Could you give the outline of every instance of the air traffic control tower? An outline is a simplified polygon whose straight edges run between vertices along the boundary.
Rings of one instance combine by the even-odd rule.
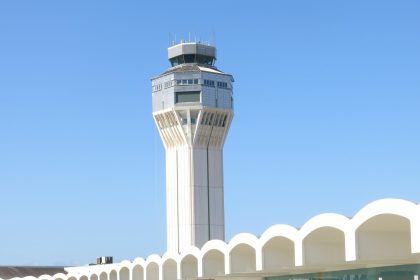
[[[216,239],[224,240],[224,193],[223,170],[223,147],[233,116],[233,94],[232,90],[233,76],[221,71],[214,66],[216,58],[216,48],[207,44],[182,42],[168,48],[168,57],[172,67],[157,77],[152,78],[153,116],[166,150],[167,241],[168,251],[180,253],[190,246],[201,248],[203,244],[209,240]]]

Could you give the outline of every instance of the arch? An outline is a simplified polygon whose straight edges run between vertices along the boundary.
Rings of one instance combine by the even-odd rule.
[[[232,248],[229,254],[230,260],[230,273],[256,272],[256,250],[250,245],[243,243],[241,243]]]
[[[26,276],[24,277],[14,277],[7,280],[38,280],[40,279],[33,276]],[[1,280],[5,280],[7,279],[3,279]]]
[[[151,262],[147,265],[146,270],[146,280],[159,280],[159,267],[158,263],[154,262]]]
[[[379,214],[367,220],[356,229],[356,242],[357,260],[380,260],[384,259],[391,260],[399,260],[406,259],[411,257],[411,241],[410,220],[406,217],[393,214]]]
[[[277,224],[270,227],[263,233],[259,239],[261,243],[263,246],[270,240],[275,237],[283,237],[288,239],[294,242],[298,237],[299,233],[297,229],[289,225],[281,224]]]
[[[256,247],[259,243],[259,239],[255,236],[253,234],[245,233],[240,233],[232,238],[228,245],[228,251],[230,251],[235,247],[240,244],[246,244],[255,249]]]
[[[224,242],[220,240],[218,240],[214,239],[216,240],[211,240],[205,243],[202,248],[201,250],[201,254],[203,255],[207,252],[211,250],[217,250],[223,253],[224,253],[228,251],[228,245]]]
[[[184,257],[181,262],[181,278],[193,278],[193,277],[197,278],[198,276],[198,262],[197,257],[191,254],[189,254]]]
[[[345,235],[343,231],[339,229],[331,227],[321,227],[313,231],[306,236],[303,241],[303,259],[305,265],[327,265],[343,263],[345,262]]]
[[[138,264],[143,266],[144,268],[143,264],[144,266],[145,260],[143,258],[139,257],[137,258],[135,258],[133,262],[133,266],[134,265]]]
[[[176,280],[177,278],[177,264],[175,260],[170,258],[163,262],[162,269],[162,274],[163,280]]]
[[[117,272],[116,270],[112,270],[109,275],[109,279],[112,280],[117,280],[118,276]]]
[[[275,271],[282,268],[289,267],[293,267],[295,264],[295,249],[294,242],[288,238],[281,236],[274,236],[265,243],[262,248],[262,260],[263,270],[268,271]]]
[[[131,264],[132,265],[131,261],[128,260],[124,260],[122,261],[118,264],[122,267],[125,267],[130,268]]]
[[[97,274],[93,274],[90,276],[90,280],[98,280],[98,278]]]
[[[139,264],[138,264],[134,266],[132,270],[132,280],[143,280],[144,278],[144,271],[143,267]]]
[[[203,255],[202,259],[203,265],[203,275],[204,277],[209,276],[217,276],[224,275],[225,273],[225,258],[224,253],[219,250],[215,249],[211,249],[213,250],[209,250]]]
[[[108,274],[105,272],[101,272],[99,276],[99,280],[108,280]]]
[[[63,280],[67,278],[65,274],[61,273],[58,273],[54,275],[50,278],[52,279],[57,280]]]
[[[316,230],[322,228],[334,228],[343,232],[346,232],[349,227],[349,218],[339,214],[331,213],[318,214],[320,215],[315,216],[306,222],[302,227],[300,231],[300,235],[303,241],[309,234],[312,234]]]
[[[79,280],[88,280],[88,277],[85,275],[81,275],[83,276],[80,276]]]
[[[370,203],[357,212],[357,214],[353,217],[352,222],[356,230],[358,228],[368,220],[376,216],[384,214],[391,214],[404,217],[410,219],[412,215],[416,213],[417,208],[415,204],[409,201],[400,199],[381,199]]]
[[[119,272],[119,280],[130,280],[130,273],[128,268],[126,267],[122,267]]]
[[[70,276],[67,280],[76,280],[78,279],[74,276]]]

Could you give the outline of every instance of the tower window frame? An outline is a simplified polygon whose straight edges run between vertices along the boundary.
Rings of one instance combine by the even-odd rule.
[[[217,87],[220,88],[228,88],[228,84],[229,83],[225,82],[218,81],[217,83]]]
[[[177,91],[179,92],[175,92],[175,104],[186,103],[200,103],[201,101],[201,91]]]
[[[205,78],[203,84],[206,86],[211,87],[215,87],[215,81],[206,79]]]

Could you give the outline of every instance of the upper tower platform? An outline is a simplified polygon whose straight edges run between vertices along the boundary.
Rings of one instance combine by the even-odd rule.
[[[216,56],[216,47],[196,42],[183,42],[168,48],[168,58],[171,65],[167,70],[158,76],[152,78],[152,87],[153,113],[184,107],[210,108],[225,110],[233,110],[233,79],[232,75],[223,72],[215,66]]]
[[[213,66],[216,59],[216,48],[213,46],[201,44],[201,43],[194,42],[192,43],[182,43],[168,48],[168,58],[170,62],[172,67],[182,64],[191,63],[195,63],[209,66]]]

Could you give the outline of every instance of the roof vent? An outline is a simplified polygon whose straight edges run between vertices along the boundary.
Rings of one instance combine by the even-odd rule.
[[[98,257],[97,260],[96,264],[99,265],[108,264],[112,264],[113,262],[113,257],[111,256],[101,256],[103,257]]]

